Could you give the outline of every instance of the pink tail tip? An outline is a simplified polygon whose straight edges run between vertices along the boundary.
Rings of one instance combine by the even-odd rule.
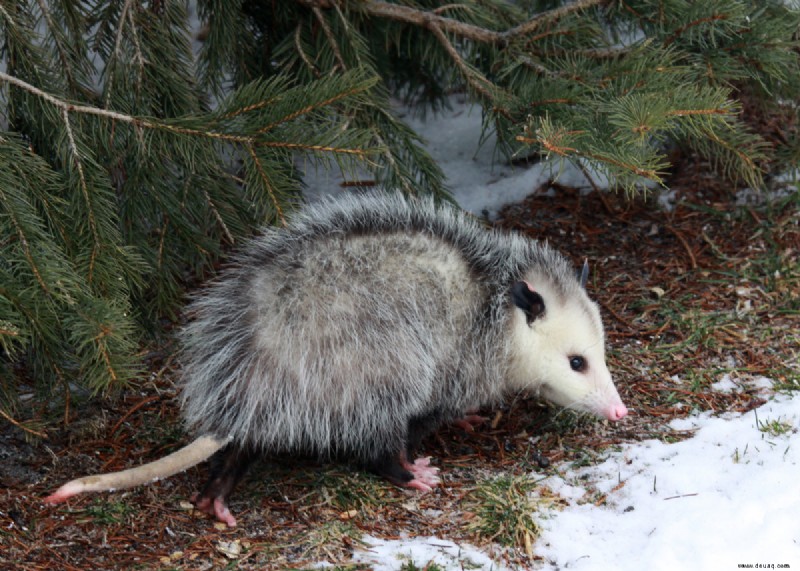
[[[69,494],[65,494],[59,490],[43,499],[44,503],[53,505],[61,503],[65,501],[71,496]]]
[[[50,495],[46,497],[43,501],[48,504],[56,504],[61,503],[72,497],[85,491],[82,485],[76,481],[72,481],[63,485]]]

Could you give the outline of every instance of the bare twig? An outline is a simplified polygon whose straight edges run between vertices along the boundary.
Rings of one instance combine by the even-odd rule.
[[[32,429],[17,421],[1,409],[0,410],[0,415],[13,425],[22,430],[29,433],[41,438],[47,438],[47,434],[41,431],[37,431]]]
[[[683,247],[689,257],[691,268],[695,271],[698,267],[697,261],[692,249],[684,236],[675,227],[670,224],[666,224],[665,226],[679,241]]]
[[[144,406],[152,402],[159,400],[160,396],[158,395],[147,397],[141,400],[128,410],[115,424],[109,433],[109,437],[113,437],[117,431],[126,420],[133,414],[138,410]]]
[[[302,47],[300,34],[301,34],[302,27],[299,23],[295,30],[294,39],[295,46],[298,54],[303,61],[306,65],[309,70],[313,73],[315,77],[320,77],[320,73],[314,64],[309,58],[305,52]]]
[[[13,26],[17,24],[8,12],[3,5],[0,5],[0,13],[2,13],[4,19],[8,22]]]
[[[69,103],[58,98],[16,77],[9,75],[4,72],[0,71],[0,80],[15,86],[36,96],[63,111],[80,113],[103,117],[119,122],[153,128],[163,128],[170,129],[169,126],[151,122],[143,119],[139,119],[132,116],[108,110],[90,106]]]
[[[204,189],[204,197],[205,197],[210,209],[230,244],[234,244],[235,242],[234,236],[232,234],[225,223],[220,214],[217,207],[208,192]]]

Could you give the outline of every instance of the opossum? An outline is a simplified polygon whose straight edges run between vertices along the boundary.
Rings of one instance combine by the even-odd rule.
[[[193,497],[196,507],[233,527],[237,523],[227,507],[228,496],[252,460],[263,453],[309,453],[325,458],[347,458],[401,486],[430,491],[440,480],[428,457],[412,461],[412,452],[429,432],[478,408],[499,403],[506,395],[524,391],[565,407],[618,421],[628,413],[613,383],[604,357],[604,331],[598,307],[585,293],[588,265],[578,274],[565,257],[545,243],[484,227],[480,222],[452,206],[390,193],[342,196],[305,207],[282,229],[268,229],[236,254],[232,263],[189,307],[192,319],[183,332],[181,405],[187,429],[200,437],[177,452],[150,464],[117,473],[80,478],[67,483],[45,500],[55,504],[79,493],[131,487],[170,476],[213,456],[209,482]]]

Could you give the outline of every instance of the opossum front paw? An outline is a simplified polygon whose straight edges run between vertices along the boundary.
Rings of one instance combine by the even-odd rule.
[[[218,497],[212,498],[205,496],[200,497],[197,493],[191,497],[196,509],[214,517],[219,521],[223,522],[230,527],[235,527],[237,523],[235,518],[231,513],[228,507],[223,499]]]
[[[452,423],[467,432],[474,432],[476,426],[482,424],[488,420],[488,418],[475,414],[468,414]]]
[[[440,482],[438,475],[439,469],[430,465],[430,457],[419,458],[412,463],[404,462],[403,467],[411,473],[415,477],[404,485],[407,487],[417,489],[421,491],[431,491],[433,487],[437,486]]]

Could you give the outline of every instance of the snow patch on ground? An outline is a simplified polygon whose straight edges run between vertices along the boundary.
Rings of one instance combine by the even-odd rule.
[[[567,472],[550,485],[557,490],[560,480],[606,494],[606,506],[596,506],[589,495],[541,522],[546,530],[536,543],[535,552],[546,560],[541,569],[736,569],[739,564],[791,564],[793,569],[800,567],[800,487],[797,482],[800,471],[800,414],[797,399],[782,395],[758,409],[742,415],[729,413],[718,416],[704,413],[670,423],[673,429],[695,431],[690,439],[672,444],[654,440],[628,445],[600,465]],[[775,420],[787,427],[786,434],[771,434],[760,429]]]
[[[559,474],[541,482],[569,503],[565,509],[544,514],[539,519],[544,531],[533,547],[537,559],[532,570],[600,570],[737,569],[739,564],[800,568],[800,485],[800,408],[796,399],[780,394],[764,406],[744,414],[728,413],[716,416],[707,412],[671,422],[671,429],[693,434],[686,440],[671,444],[655,440],[626,445],[599,465],[573,470],[566,463],[555,468]],[[353,563],[366,563],[375,571],[397,571],[410,562],[421,568],[433,563],[448,571],[467,569],[504,571],[511,568],[472,546],[433,537],[386,540],[366,536],[362,539],[370,546],[355,553]],[[780,435],[762,429],[776,422],[786,430]]]
[[[582,171],[568,163],[559,161],[544,161],[528,167],[509,164],[506,158],[495,151],[496,137],[490,133],[481,144],[481,111],[479,107],[453,99],[450,109],[442,111],[435,117],[424,118],[401,114],[401,118],[423,138],[426,148],[445,173],[447,183],[458,203],[462,208],[477,215],[487,214],[492,219],[503,205],[518,202],[532,194],[548,180],[557,179],[561,184],[590,189],[591,185]],[[305,186],[304,197],[312,201],[321,196],[340,194],[345,177],[342,173],[315,168],[311,163],[303,165]],[[609,182],[599,175],[593,175],[595,184],[606,186]],[[355,177],[368,180],[372,177],[365,172]]]
[[[753,378],[747,377],[743,379],[734,378],[729,374],[725,374],[721,380],[711,385],[712,390],[722,393],[732,393],[741,392],[745,390],[754,390],[761,393],[769,394],[773,387],[773,380],[766,377],[759,377]]]
[[[541,163],[529,168],[510,165],[504,157],[495,151],[496,141],[494,134],[489,135],[484,143],[479,145],[481,129],[481,108],[458,102],[454,100],[450,109],[443,112],[434,120],[410,116],[404,118],[411,128],[423,136],[428,150],[444,171],[448,184],[460,206],[466,210],[479,215],[485,211],[493,217],[503,205],[521,201],[554,176],[551,163]],[[588,185],[584,176],[580,185]],[[431,128],[431,123],[435,124],[436,128]]]
[[[445,569],[463,570],[461,569],[488,571],[507,571],[507,568],[476,548],[466,544],[459,545],[451,541],[432,537],[422,537],[394,540],[384,540],[366,535],[361,539],[369,546],[363,550],[355,551],[353,563],[369,564],[372,571],[398,571],[405,564],[412,563],[422,570],[433,564]]]

